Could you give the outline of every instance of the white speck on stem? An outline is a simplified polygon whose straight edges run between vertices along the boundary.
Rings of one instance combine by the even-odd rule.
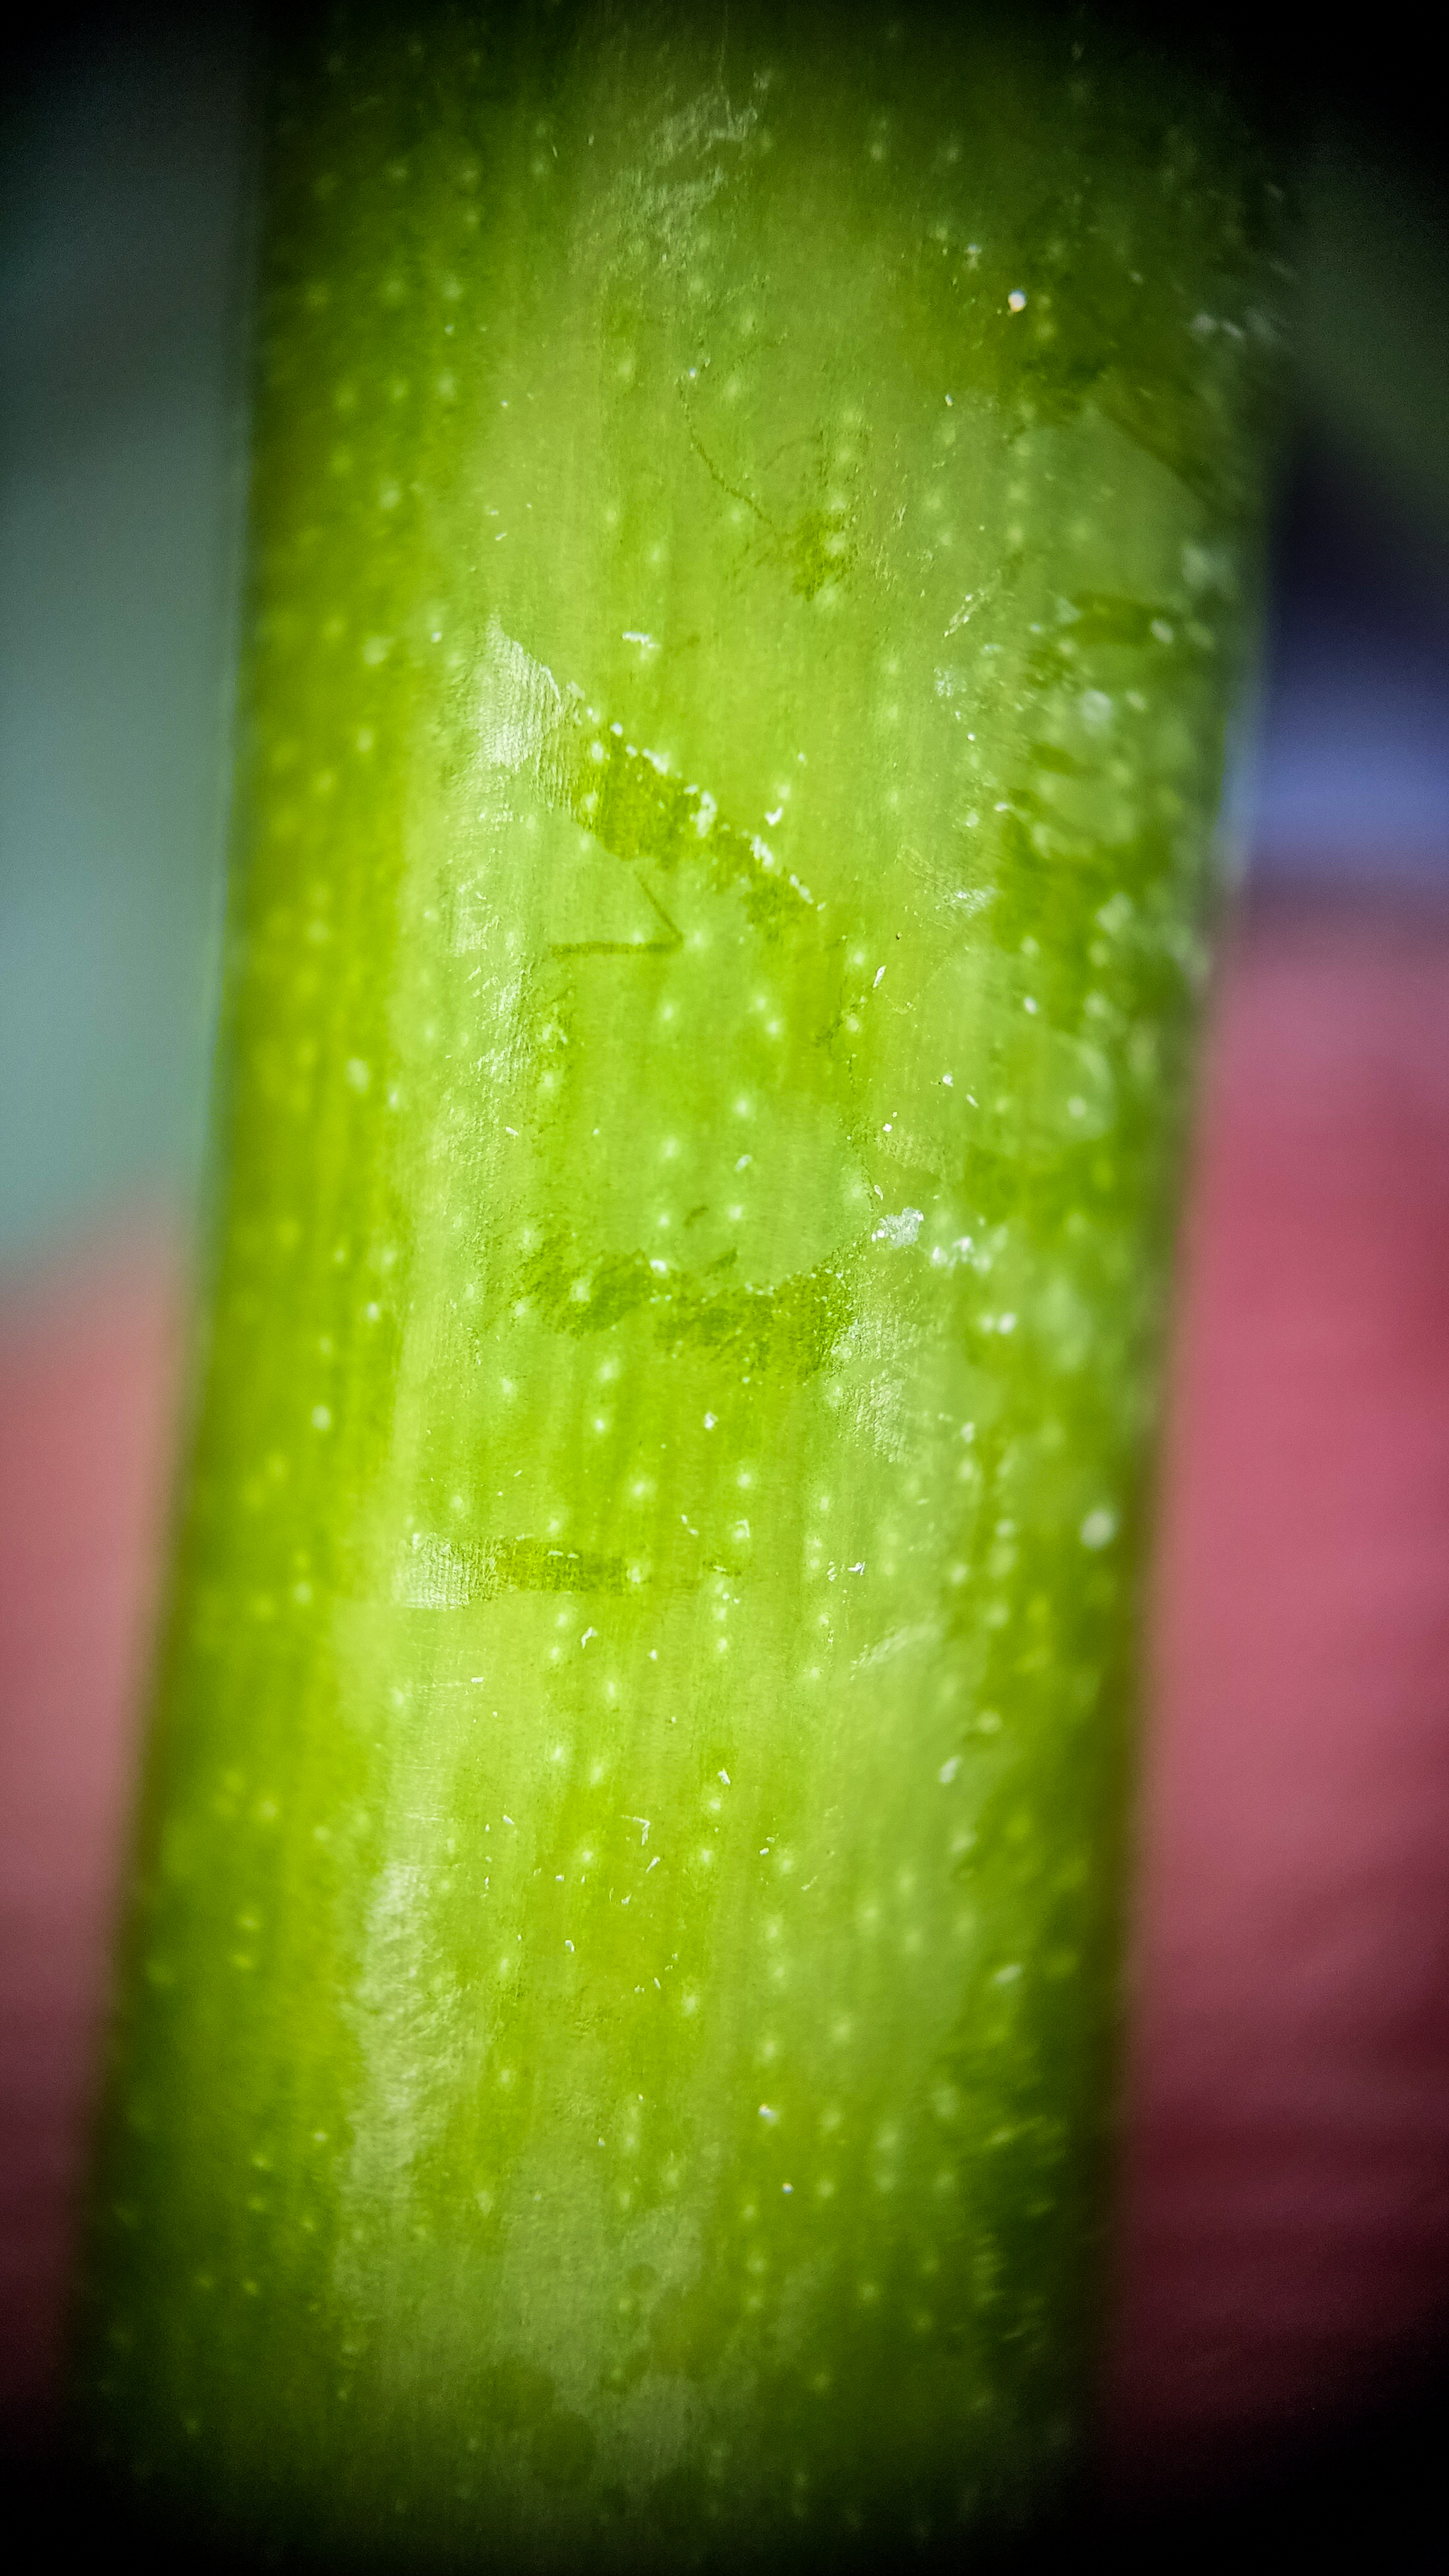
[[[1109,1509],[1099,1506],[1087,1514],[1079,1529],[1079,1542],[1089,1549],[1096,1550],[1106,1546],[1117,1533],[1117,1515]]]

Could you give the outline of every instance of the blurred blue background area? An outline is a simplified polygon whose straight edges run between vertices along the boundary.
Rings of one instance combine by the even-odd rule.
[[[1251,880],[1262,889],[1377,887],[1386,893],[1449,893],[1449,553],[1437,521],[1437,495],[1400,470],[1391,449],[1346,438],[1329,412],[1304,418],[1279,503],[1259,727],[1237,786]]]
[[[229,716],[242,536],[252,31],[244,9],[199,15],[103,13],[33,38],[10,84],[0,196],[0,675],[0,1267],[23,1265],[138,1198],[184,1208],[195,1190],[204,1126],[221,905]],[[1435,178],[1390,129],[1325,96],[1303,160],[1303,308],[1295,419],[1280,499],[1260,720],[1231,797],[1256,890],[1449,895],[1449,276]]]

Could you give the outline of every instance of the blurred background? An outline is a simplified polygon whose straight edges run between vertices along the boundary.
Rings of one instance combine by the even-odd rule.
[[[1302,337],[1280,486],[1260,719],[1230,792],[1248,872],[1218,975],[1188,1226],[1151,1648],[1152,1702],[1135,1937],[1126,2173],[1102,2462],[1113,2528],[1210,2548],[1247,2527],[1328,2556],[1375,2540],[1397,2566],[1443,2563],[1438,2474],[1449,2362],[1449,247],[1427,41],[1380,17],[1362,60],[1316,65],[1262,21],[1234,41],[1295,116],[1301,196]],[[174,1442],[187,1262],[204,1127],[221,908],[229,718],[242,537],[253,20],[239,8],[54,14],[12,57],[0,161],[0,2116],[0,2423],[12,2457],[42,2459],[53,2432],[66,2265]]]

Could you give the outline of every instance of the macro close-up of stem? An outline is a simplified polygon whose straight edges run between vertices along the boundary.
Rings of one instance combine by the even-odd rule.
[[[81,2452],[120,2493],[293,2561],[530,2568],[768,2567],[957,2542],[1047,2511],[1080,2467],[1099,2341],[1116,2091],[1139,1593],[1195,1030],[1224,869],[1218,805],[1255,609],[1278,280],[1275,174],[1225,87],[1092,21],[980,11],[461,5],[279,22],[265,59],[238,756],[199,1353],[77,2321],[72,2411]]]

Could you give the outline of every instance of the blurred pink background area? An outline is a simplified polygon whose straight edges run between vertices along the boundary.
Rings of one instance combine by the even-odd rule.
[[[1151,1628],[1150,1718],[1141,1809],[1126,2156],[1107,2411],[1109,2457],[1129,2490],[1191,2476],[1227,2450],[1329,2419],[1445,2335],[1449,2297],[1449,916],[1401,902],[1297,898],[1248,911],[1229,945],[1218,989],[1185,1251]],[[13,2432],[43,2437],[56,2409],[66,2285],[172,1470],[185,1313],[183,1258],[164,1224],[139,1220],[9,1291],[0,1312],[0,1572],[5,1602],[0,1650],[0,2405]]]

